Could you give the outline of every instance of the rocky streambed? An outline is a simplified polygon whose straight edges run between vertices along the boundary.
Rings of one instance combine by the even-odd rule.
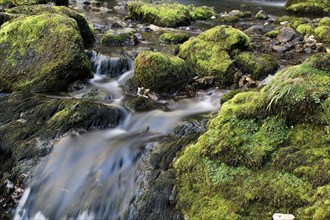
[[[240,3],[235,10],[173,3],[112,2],[84,1],[70,2],[70,6],[34,5],[38,2],[15,2],[20,6],[0,1],[2,8],[0,14],[0,172],[0,218],[38,219],[42,218],[123,219],[165,219],[204,218],[211,219],[270,218],[274,212],[291,213],[300,219],[327,219],[330,215],[328,208],[330,173],[329,112],[330,76],[329,37],[330,18],[326,17],[328,5],[289,1],[284,9],[299,16],[274,14],[255,5]]]

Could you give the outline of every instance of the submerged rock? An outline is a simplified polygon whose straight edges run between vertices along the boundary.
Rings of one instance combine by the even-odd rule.
[[[75,20],[78,26],[81,35],[83,39],[85,44],[91,43],[95,41],[94,34],[94,32],[92,24],[88,22],[86,18],[82,15],[75,11],[66,7],[61,6],[41,5],[37,5],[35,6],[22,6],[9,9],[7,12],[15,14],[33,15],[37,15],[45,13],[50,13],[64,15],[62,16],[67,16]]]
[[[158,52],[146,51],[141,51],[135,60],[135,73],[133,78],[137,83],[139,87],[143,87],[160,94],[173,94],[180,91],[184,89],[186,84],[191,81],[191,77],[187,70],[186,64],[181,58],[173,56]]]
[[[196,143],[188,146],[182,156],[178,158],[174,165],[176,170],[179,189],[178,206],[188,218],[231,219],[247,218],[254,219],[262,218],[270,219],[275,212],[284,212],[288,210],[298,218],[318,218],[322,219],[330,215],[327,205],[330,186],[330,177],[329,134],[330,116],[328,110],[330,106],[330,54],[317,54],[307,59],[303,64],[287,68],[277,73],[269,85],[257,90],[238,93],[231,99],[223,104],[217,116],[209,124],[207,132],[200,137]]]
[[[213,9],[205,6],[201,7],[187,6],[177,3],[159,3],[149,4],[137,1],[133,1],[128,4],[128,10],[129,14],[132,18],[164,27],[171,27],[184,26],[189,25],[192,21],[200,19],[201,20],[210,19],[215,13]]]
[[[38,92],[65,91],[69,84],[79,79],[85,79],[91,77],[90,65],[83,49],[83,41],[80,35],[76,22],[72,19],[65,16],[54,14],[43,14],[17,18],[2,25],[0,31],[0,46],[1,50],[0,63],[0,91],[10,91],[27,89]]]

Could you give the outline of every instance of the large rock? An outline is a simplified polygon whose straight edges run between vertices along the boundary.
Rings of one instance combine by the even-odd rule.
[[[330,2],[326,0],[325,1],[319,0],[288,0],[285,6],[284,7],[285,10],[292,13],[304,15],[308,14],[319,15],[326,14],[330,14]]]
[[[84,16],[73,10],[66,7],[61,6],[41,5],[38,5],[34,6],[22,6],[9,9],[7,12],[15,14],[36,15],[42,14],[45,13],[52,13],[70,17],[76,21],[80,32],[85,44],[91,43],[95,41],[94,34],[94,32],[92,24],[88,22]]]
[[[198,138],[197,143],[188,146],[181,157],[177,159],[174,166],[176,170],[179,189],[178,206],[187,218],[222,219],[270,219],[275,212],[290,212],[299,219],[327,219],[330,215],[328,207],[330,191],[330,159],[329,150],[330,132],[329,128],[330,122],[329,108],[330,104],[330,54],[317,54],[307,59],[303,64],[287,68],[276,74],[270,84],[260,90],[241,92],[223,104],[217,116],[208,125],[208,131]]]
[[[159,26],[168,27],[173,27],[189,25],[191,21],[202,19],[200,20],[210,19],[215,13],[213,9],[208,7],[201,7],[187,6],[177,3],[161,3],[147,4],[142,2],[136,1],[131,1],[128,5],[128,11],[130,16],[135,19],[140,20],[144,22],[148,22]]]
[[[173,94],[183,90],[189,81],[191,81],[191,77],[188,73],[185,62],[181,58],[173,56],[158,52],[144,51],[141,51],[135,60],[135,71],[134,78],[137,82],[139,87],[143,87],[160,94]]]
[[[1,26],[0,33],[0,91],[9,91],[26,89],[38,92],[65,91],[69,84],[76,80],[91,77],[90,65],[83,49],[83,41],[80,35],[76,22],[72,19],[65,16],[54,14],[42,14],[18,18],[6,23]]]
[[[293,28],[289,27],[284,27],[280,29],[278,34],[277,36],[277,40],[280,42],[285,43],[290,41],[299,36],[299,33],[294,30]]]
[[[185,60],[190,71],[201,77],[209,76],[214,78],[221,87],[229,86],[233,81],[233,77],[235,72],[233,62],[228,54],[235,50],[245,50],[249,45],[249,37],[239,30],[228,26],[222,25],[213,28],[202,33],[196,37],[192,37],[180,46],[179,56]]]
[[[93,102],[73,99],[63,99],[47,98],[46,96],[33,94],[26,92],[17,92],[5,97],[0,97],[0,157],[1,161],[0,166],[0,204],[1,208],[10,209],[9,205],[15,206],[15,197],[13,190],[6,187],[6,182],[9,181],[17,187],[23,187],[27,177],[31,177],[33,171],[33,167],[37,165],[41,158],[50,153],[51,148],[54,143],[51,139],[59,137],[68,132],[79,133],[89,130],[112,127],[118,126],[121,112],[116,108]],[[2,220],[2,213],[0,208],[0,215]]]

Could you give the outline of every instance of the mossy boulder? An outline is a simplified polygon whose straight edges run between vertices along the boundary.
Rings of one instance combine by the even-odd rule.
[[[217,26],[200,34],[199,36],[191,38],[180,46],[179,57],[185,60],[190,71],[201,77],[208,76],[214,77],[217,83],[222,87],[228,86],[233,82],[234,70],[234,66],[229,53],[234,50],[245,50],[249,45],[249,37],[239,30],[228,26],[223,25],[221,26]]]
[[[227,24],[234,23],[239,21],[240,17],[239,17],[235,15],[226,15],[222,16],[216,19],[216,21],[220,23],[221,24]]]
[[[180,57],[173,56],[158,52],[146,51],[141,51],[135,59],[135,73],[133,78],[137,83],[139,87],[147,88],[161,95],[161,94],[170,95],[183,90],[186,84],[191,81],[191,77],[187,70],[185,62]]]
[[[146,22],[152,23],[159,26],[168,27],[173,27],[189,25],[191,21],[197,20],[199,19],[203,20],[211,18],[215,13],[213,9],[208,7],[196,7],[192,5],[188,6],[183,5],[178,3],[159,3],[149,4],[137,1],[131,1],[128,5],[128,10],[129,14],[132,18]]]
[[[252,79],[256,79],[260,80],[264,78],[268,75],[271,74],[271,75],[275,74],[275,73],[279,67],[279,66],[276,60],[273,56],[266,54],[258,54],[250,52],[243,52],[235,56],[236,63],[235,63],[237,67],[241,70],[243,74],[247,75],[249,74],[250,75]]]
[[[59,14],[65,16],[67,16],[75,20],[78,26],[81,35],[83,39],[85,44],[91,43],[95,41],[94,35],[94,31],[91,23],[81,14],[73,10],[63,6],[40,5],[35,5],[37,6],[23,6],[12,8],[7,10],[7,12],[15,14],[33,15],[37,15],[45,13],[50,13]]]
[[[41,3],[42,3],[43,0],[31,0],[27,1],[23,0],[16,0],[14,4],[14,1],[10,0],[0,0],[0,6],[12,7],[24,5],[35,5]]]
[[[303,24],[299,25],[296,29],[296,31],[305,36],[308,36],[313,35],[314,31],[314,28],[309,24]]]
[[[134,34],[134,30],[129,29],[125,29],[123,30],[109,30],[105,32],[101,40],[101,42],[103,45],[112,46],[125,46],[123,45],[129,46],[133,46],[137,44],[139,42]]]
[[[179,33],[167,32],[169,33],[164,33],[160,36],[159,40],[164,43],[173,44],[179,44],[183,43],[188,40],[190,36],[186,33]]]
[[[320,26],[330,26],[330,17],[324,17],[320,20],[319,25]]]
[[[80,35],[76,22],[72,19],[65,16],[54,14],[43,14],[17,18],[2,25],[0,31],[0,46],[1,50],[0,63],[0,91],[9,91],[26,89],[37,92],[65,91],[70,83],[79,79],[85,79],[91,77],[90,65],[83,49],[83,41]]]
[[[305,15],[308,14],[318,15],[323,14],[330,14],[330,2],[327,0],[288,0],[285,6],[284,5],[284,10],[285,10],[292,13]]]
[[[330,44],[330,26],[320,26],[315,29],[315,38],[319,41],[321,42]]]
[[[285,69],[277,73],[269,85],[258,91],[240,92],[231,99],[223,104],[217,116],[209,123],[207,132],[200,136],[197,142],[187,147],[182,156],[178,158],[174,165],[177,172],[178,186],[180,187],[177,207],[181,209],[188,218],[223,219],[270,219],[275,212],[291,213],[300,219],[309,219],[326,217],[330,215],[330,210],[325,207],[329,200],[327,196],[330,183],[330,158],[329,154],[330,146],[327,133],[327,128],[330,123],[330,115],[328,109],[330,102],[330,54],[317,54],[307,59],[303,64]]]

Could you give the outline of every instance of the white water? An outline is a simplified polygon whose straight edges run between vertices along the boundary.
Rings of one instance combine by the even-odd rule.
[[[16,211],[14,219],[129,219],[130,204],[137,192],[136,180],[140,172],[144,172],[139,159],[146,148],[152,148],[152,143],[160,140],[181,120],[187,117],[208,112],[218,111],[221,92],[216,90],[206,92],[194,98],[170,102],[169,111],[155,110],[143,113],[127,113],[123,121],[117,128],[91,132],[81,135],[64,136],[54,147],[48,159],[35,174],[29,187],[25,192]],[[120,87],[133,75],[133,71],[129,70],[116,80],[109,79],[100,72],[90,81],[90,87],[100,88],[109,92],[113,100],[112,104],[120,106],[125,95]]]

